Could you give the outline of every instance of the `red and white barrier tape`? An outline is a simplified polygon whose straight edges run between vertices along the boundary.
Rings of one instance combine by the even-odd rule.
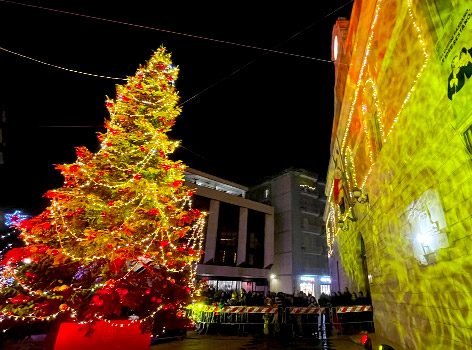
[[[278,307],[271,307],[249,306],[226,306],[222,308],[218,306],[207,306],[200,311],[207,312],[211,312],[216,313],[214,312],[225,313],[269,313],[271,314],[278,313]]]
[[[278,313],[278,308],[276,307],[265,307],[243,306],[224,306],[220,311],[220,312],[225,313],[268,313],[272,314],[274,313]]]
[[[290,307],[290,314],[320,314],[324,313],[325,308],[304,307]]]
[[[336,313],[344,313],[357,312],[372,311],[372,306],[370,305],[356,305],[354,306],[342,306],[336,307]]]

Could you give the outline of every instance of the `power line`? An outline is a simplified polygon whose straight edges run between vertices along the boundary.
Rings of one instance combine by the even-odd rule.
[[[67,11],[44,7],[35,5],[27,4],[6,0],[0,0],[0,2],[29,7],[49,11],[81,17],[107,22],[135,27],[145,29],[163,32],[178,35],[215,42],[229,45],[258,50],[279,54],[292,56],[295,57],[313,60],[331,63],[331,60],[322,59],[298,54],[291,53],[270,49],[239,43],[223,40],[179,32],[158,28],[110,19],[88,15]],[[350,0],[349,2],[342,6],[343,7],[354,0]]]
[[[56,65],[45,62],[16,52],[7,49],[0,46],[0,50],[16,55],[23,58],[31,60],[35,62],[49,66],[55,68],[75,73],[91,76],[95,77],[111,79],[118,80],[125,80],[127,79],[107,76],[78,71],[76,70],[70,69]]]
[[[202,94],[218,84],[228,79],[234,75],[247,67],[256,61],[259,58],[255,58],[237,69],[228,75],[215,82],[191,97],[181,103],[182,106],[186,103]],[[287,42],[291,40],[305,31],[309,29],[319,22],[318,20],[311,24],[300,31],[294,34],[287,39],[273,47],[276,48]],[[322,20],[328,17],[346,6],[355,0],[350,0],[331,12],[323,16]],[[266,51],[261,57],[271,52]],[[330,63],[334,61],[328,60],[323,60]]]

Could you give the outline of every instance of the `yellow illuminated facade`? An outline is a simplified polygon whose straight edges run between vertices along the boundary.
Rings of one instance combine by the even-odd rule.
[[[472,103],[472,34],[472,2],[452,0],[355,0],[350,20],[339,19],[333,29],[332,59],[335,63],[335,106],[331,144],[331,157],[327,179],[327,200],[325,215],[333,290],[342,290],[347,286],[352,291],[370,292],[373,301],[376,332],[407,349],[471,349],[472,343]]]

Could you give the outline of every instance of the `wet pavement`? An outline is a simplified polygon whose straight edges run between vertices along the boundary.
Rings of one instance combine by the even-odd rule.
[[[322,334],[315,335],[310,337],[275,336],[266,336],[257,334],[244,336],[215,334],[211,334],[201,335],[195,332],[188,332],[184,338],[161,342],[151,346],[151,350],[218,350],[223,349],[227,350],[254,349],[294,349],[301,350],[308,349],[331,350],[362,350],[363,348],[360,344],[356,343],[356,337],[335,335],[331,337],[324,338]]]

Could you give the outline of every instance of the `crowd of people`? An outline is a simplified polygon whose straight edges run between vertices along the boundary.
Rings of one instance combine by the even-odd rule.
[[[248,315],[248,321],[255,322],[269,321],[270,332],[278,333],[285,327],[289,327],[295,334],[303,334],[307,332],[313,334],[325,326],[327,331],[336,330],[341,333],[349,333],[361,330],[373,330],[372,312],[336,314],[330,307],[358,305],[371,305],[371,298],[362,292],[351,292],[346,287],[343,293],[334,291],[329,295],[322,293],[318,299],[313,296],[302,291],[292,294],[277,292],[247,291],[243,289],[237,291],[217,291],[210,285],[204,292],[204,304],[222,307],[229,306],[271,306],[279,308],[279,312],[274,314],[254,315]],[[291,307],[322,307],[326,308],[322,313],[304,314],[292,314],[287,310]],[[242,322],[242,319],[234,319],[229,315],[231,323]]]
[[[280,292],[276,293],[275,292],[251,291],[248,292],[244,289],[240,289],[239,292],[233,291],[218,291],[210,285],[204,293],[205,298],[204,303],[208,305],[217,305],[221,307],[228,306],[266,306],[291,307],[315,307],[361,305],[371,305],[371,299],[367,294],[365,297],[362,291],[351,293],[346,286],[344,292],[333,292],[329,295],[322,293],[318,299],[309,293],[307,294],[302,291],[292,294]]]

